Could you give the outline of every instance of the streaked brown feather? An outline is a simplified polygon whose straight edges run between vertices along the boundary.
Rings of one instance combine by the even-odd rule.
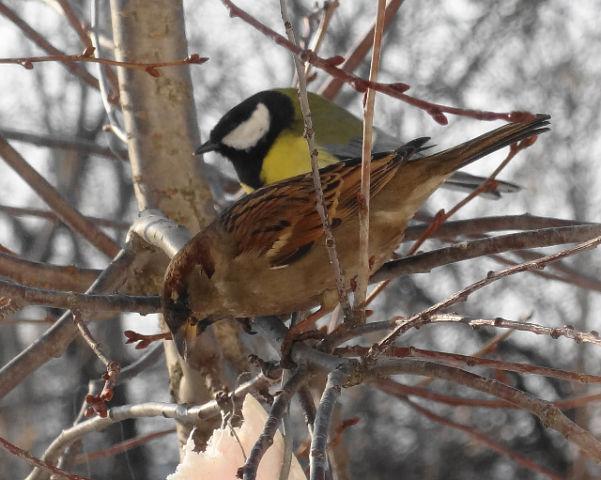
[[[308,173],[258,190],[239,201],[221,215],[221,220],[227,232],[232,234],[237,244],[237,255],[251,252],[268,257],[272,267],[281,267],[296,261],[309,251],[311,245],[323,236],[321,220],[315,208],[312,175]],[[325,203],[330,219],[336,219],[332,225],[334,229],[355,213],[358,207],[357,196],[360,192],[361,174],[361,159],[353,159],[348,161],[334,164],[320,170],[321,179]],[[371,165],[371,196],[376,195],[393,177],[401,162],[408,155],[393,152],[372,160]]]

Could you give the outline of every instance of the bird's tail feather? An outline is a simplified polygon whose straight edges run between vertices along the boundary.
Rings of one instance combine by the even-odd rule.
[[[451,148],[426,157],[418,161],[425,162],[436,165],[444,169],[444,173],[450,173],[467,165],[493,152],[527,138],[544,132],[548,130],[550,116],[539,114],[535,119],[529,122],[517,123],[511,123],[489,132],[457,146]]]

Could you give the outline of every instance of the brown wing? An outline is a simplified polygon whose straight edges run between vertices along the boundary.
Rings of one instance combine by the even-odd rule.
[[[267,256],[272,267],[281,267],[292,263],[302,257],[323,234],[321,220],[315,208],[315,197],[311,173],[291,178],[286,181],[271,185],[258,190],[240,200],[222,214],[220,218],[225,230],[234,236],[238,247],[238,255],[245,253],[254,253]],[[360,191],[360,158],[344,162],[340,162],[319,170],[320,174],[326,207],[334,228],[357,213],[357,196]],[[405,155],[390,153],[373,159],[371,165],[371,193],[372,197],[384,187],[393,176]]]

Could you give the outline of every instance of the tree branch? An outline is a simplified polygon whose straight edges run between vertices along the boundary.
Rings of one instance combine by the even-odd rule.
[[[85,238],[100,251],[110,257],[114,257],[119,251],[119,246],[95,225],[76,210],[63,198],[51,184],[34,169],[28,163],[4,138],[0,137],[0,154],[8,164],[53,210],[65,224]]]

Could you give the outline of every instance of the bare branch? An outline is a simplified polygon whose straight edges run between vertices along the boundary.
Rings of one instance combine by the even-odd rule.
[[[65,54],[48,42],[43,35],[39,33],[34,29],[14,11],[4,4],[4,2],[0,2],[0,13],[6,17],[22,30],[26,37],[27,37],[38,46],[48,53],[53,56],[64,56]],[[99,89],[98,81],[95,77],[88,73],[84,68],[77,64],[72,62],[64,62],[63,64],[67,70],[81,79],[88,85],[96,89]]]
[[[601,442],[590,433],[569,419],[554,405],[546,401],[534,397],[526,393],[502,383],[494,379],[486,378],[452,367],[416,360],[395,360],[374,367],[369,373],[377,378],[398,374],[407,374],[420,375],[445,379],[495,396],[510,402],[535,415],[540,419],[545,427],[554,429],[560,433],[568,440],[575,444],[586,454],[601,463]]]
[[[352,313],[345,287],[345,283],[337,252],[335,239],[332,233],[330,220],[325,204],[318,163],[318,152],[315,142],[315,132],[313,128],[306,87],[306,80],[304,68],[304,60],[295,55],[294,60],[299,83],[298,96],[305,127],[304,135],[307,141],[310,154],[312,175],[316,198],[316,208],[321,220],[324,232],[329,260],[333,267],[339,300],[347,320],[352,318]],[[292,26],[287,11],[287,0],[280,0],[281,11],[289,43],[299,50]]]
[[[221,412],[221,407],[215,399],[202,405],[196,406],[156,402],[150,402],[133,405],[126,405],[109,409],[106,417],[95,417],[84,421],[62,431],[60,435],[53,441],[44,454],[44,460],[52,464],[56,462],[64,450],[72,443],[89,433],[102,431],[111,425],[133,418],[145,418],[158,417],[171,418],[186,423],[196,423],[199,419],[204,420],[218,416]],[[239,400],[243,399],[246,394],[253,389],[273,382],[262,375],[259,375],[241,385],[231,394],[232,398]],[[38,478],[38,471],[34,470],[27,479],[33,480]]]
[[[52,358],[60,356],[77,335],[77,330],[72,320],[71,312],[66,312],[35,342],[29,346],[0,369],[0,398],[2,398],[16,386],[27,378],[27,376]],[[92,293],[113,290],[122,283],[126,273],[132,265],[140,265],[148,260],[147,256],[139,254],[135,256],[129,250],[123,250],[94,282],[86,293]]]
[[[117,61],[112,59],[93,56],[93,51],[87,51],[82,54],[62,54],[42,56],[0,58],[0,64],[15,64],[20,65],[27,69],[32,69],[35,63],[52,62],[71,64],[75,62],[94,63],[132,69],[141,70],[154,77],[160,77],[160,68],[193,64],[198,65],[202,64],[209,60],[208,57],[202,57],[197,54],[192,54],[184,59],[160,62]]]
[[[574,327],[567,325],[560,327],[548,327],[530,322],[515,321],[504,319],[499,317],[494,319],[472,318],[454,314],[439,314],[432,317],[431,321],[437,323],[442,322],[461,323],[476,328],[483,326],[488,326],[496,328],[508,328],[514,330],[529,332],[539,335],[547,335],[554,339],[562,337],[568,338],[574,340],[578,343],[591,343],[597,345],[601,345],[601,338],[597,331],[585,332],[574,329]]]
[[[22,142],[26,142],[34,145],[55,148],[60,148],[70,150],[75,150],[102,156],[107,158],[118,159],[116,155],[112,152],[110,148],[99,145],[94,142],[78,138],[69,138],[57,135],[54,135],[24,132],[7,128],[0,128],[0,135],[7,139]]]
[[[360,39],[356,45],[352,47],[349,53],[345,56],[345,60],[341,67],[342,71],[351,72],[355,71],[367,54],[373,43],[375,25],[373,25],[367,33]],[[338,93],[344,82],[340,79],[336,77],[331,77],[328,82],[321,87],[319,93],[326,98],[330,100],[334,99]],[[385,17],[383,30],[386,31],[391,24],[397,12],[405,0],[390,0],[385,10]]]
[[[521,466],[533,472],[544,476],[553,480],[560,480],[564,478],[546,467],[535,462],[517,451],[508,448],[496,441],[492,438],[476,430],[475,428],[464,425],[438,415],[432,411],[406,398],[401,399],[415,410],[434,422],[463,432],[467,434],[475,440],[496,452],[509,458]]]
[[[515,230],[530,230],[557,227],[586,225],[590,225],[590,222],[585,222],[547,217],[536,216],[528,214],[520,215],[494,216],[467,219],[463,220],[448,221],[441,225],[429,238],[452,238],[460,236],[466,236],[477,235],[489,232]],[[428,227],[427,225],[414,225],[409,227],[405,230],[404,241],[412,241],[418,239]],[[422,215],[418,213],[415,218],[430,223],[434,217]]]
[[[438,267],[487,255],[523,249],[547,247],[561,244],[585,241],[601,234],[601,225],[580,225],[574,226],[547,228],[469,241],[464,241],[451,246],[390,261],[386,263],[369,279],[373,283],[395,278],[401,275],[408,275],[418,273],[426,273]]]
[[[383,355],[388,357],[405,358],[420,358],[463,367],[486,367],[506,371],[545,376],[546,377],[587,384],[595,383],[601,383],[601,376],[584,374],[578,372],[546,367],[537,366],[527,363],[510,362],[497,360],[476,356],[451,353],[421,349],[413,347],[409,347],[389,346]],[[363,356],[367,355],[369,351],[369,347],[353,346],[337,349],[334,353],[338,354],[358,356]]]
[[[291,52],[298,58],[309,63],[333,76],[337,77],[361,93],[368,88],[381,92],[423,110],[437,122],[444,125],[448,123],[445,113],[487,121],[502,120],[513,122],[524,122],[534,118],[533,114],[526,112],[495,112],[456,108],[430,102],[402,93],[410,87],[404,83],[384,84],[366,80],[344,71],[336,66],[343,61],[342,57],[335,57],[328,59],[321,58],[312,51],[302,49],[262,23],[242,9],[237,6],[230,0],[221,0],[230,12],[230,16],[240,18],[251,26]]]
[[[76,32],[84,46],[85,49],[88,50],[93,47],[91,40],[86,29],[74,10],[69,1],[70,0],[57,0],[67,20],[75,32]]]
[[[110,257],[114,257],[119,251],[119,246],[95,225],[70,205],[49,182],[30,166],[27,162],[4,138],[0,137],[0,154],[13,170],[23,178],[27,183],[53,210],[65,224],[85,238],[100,251]]]
[[[263,431],[255,443],[246,461],[244,466],[239,469],[237,474],[238,478],[243,478],[243,480],[255,480],[259,464],[264,454],[273,442],[273,438],[279,426],[283,416],[288,407],[293,396],[300,387],[307,379],[307,373],[304,368],[300,368],[293,374],[283,388],[278,393],[272,405]]]
[[[157,313],[161,311],[161,302],[159,296],[139,296],[112,294],[106,295],[87,293],[77,293],[37,288],[20,285],[0,279],[0,295],[30,305],[38,305],[92,312],[98,310],[103,311],[126,312],[135,312],[143,314]]]
[[[332,414],[336,403],[341,394],[342,386],[345,378],[348,373],[344,367],[340,367],[328,374],[326,385],[324,389],[318,406],[314,423],[314,430],[311,441],[310,456],[310,480],[325,480],[327,469],[328,471],[326,449],[328,442],[328,435]]]
[[[92,480],[87,477],[69,473],[35,457],[25,450],[20,448],[1,437],[0,438],[0,446],[12,454],[24,460],[31,465],[51,473],[59,476],[59,478],[65,478],[69,480]]]
[[[355,322],[365,323],[365,311],[368,280],[370,275],[369,256],[369,219],[370,197],[370,169],[372,153],[373,129],[373,122],[376,92],[368,88],[364,98],[363,111],[363,128],[361,174],[361,189],[358,203],[359,207],[359,233],[357,286],[355,290],[354,307]],[[384,24],[385,0],[378,0],[371,62],[369,76],[369,82],[376,81],[379,68]]]
[[[71,265],[65,266],[60,266],[30,261],[10,254],[0,252],[0,276],[8,278],[15,282],[21,283],[31,287],[39,287],[44,288],[53,287],[57,289],[63,290],[82,291],[82,286],[91,284],[100,274],[99,270],[79,268]]]
[[[555,262],[563,258],[583,252],[597,247],[601,241],[601,236],[548,256],[495,272],[489,272],[487,277],[466,287],[452,295],[446,299],[413,316],[403,324],[399,326],[385,338],[378,343],[375,351],[381,351],[389,346],[394,342],[396,338],[412,328],[417,328],[429,322],[433,314],[458,302],[466,299],[472,293],[502,278],[521,272],[541,269],[550,263]]]

